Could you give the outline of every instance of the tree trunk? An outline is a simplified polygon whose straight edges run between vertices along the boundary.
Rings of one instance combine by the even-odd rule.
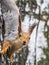
[[[5,38],[3,39],[8,40],[13,40],[17,38],[18,36],[18,32],[19,20],[19,10],[17,6],[16,5],[15,1],[13,0],[2,0],[1,2],[2,10],[3,18],[5,22]]]

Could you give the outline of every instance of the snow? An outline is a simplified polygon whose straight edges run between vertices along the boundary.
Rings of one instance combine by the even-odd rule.
[[[45,32],[47,32],[47,27],[45,27]]]
[[[30,8],[28,3],[27,2],[25,9],[26,12],[30,11]]]
[[[44,21],[40,21],[40,24],[39,23],[38,36],[37,36],[37,42],[36,42],[36,57],[37,57],[37,62],[42,59],[41,58],[46,58],[46,56],[44,55],[44,52],[43,52],[42,48],[47,48],[47,42],[46,41],[48,40],[44,37],[43,31],[44,31],[44,25],[45,25],[45,22]],[[28,47],[29,48],[29,54],[28,54],[28,58],[27,58],[26,65],[28,64],[29,65],[29,61],[30,61],[31,65],[34,65],[34,59],[36,59],[34,57],[35,56],[35,37],[36,37],[36,29],[37,27],[35,27],[34,31],[32,32],[31,37]],[[25,24],[25,25],[23,25],[24,27],[23,29],[24,31],[27,31],[28,28],[27,27],[29,26],[29,23],[31,24],[33,24],[34,22],[37,23],[38,21],[37,19],[35,20],[33,16],[31,17],[31,20],[29,20],[29,15],[26,15],[23,24]],[[30,22],[29,21],[30,21]]]
[[[25,32],[27,32],[29,28],[29,19],[30,19],[28,15],[27,14],[24,18],[24,22],[22,22],[22,30]]]
[[[43,13],[41,12],[46,10],[47,13],[48,11],[47,7],[48,9],[49,0],[43,0],[44,3],[39,3],[42,1],[40,0],[36,0],[38,5],[39,7],[40,5],[41,13]],[[39,10],[37,6],[36,13],[39,13]]]
[[[1,14],[1,4],[0,6],[0,16]]]
[[[39,14],[39,7],[37,7],[36,12],[36,14]]]
[[[49,21],[48,19],[47,25],[49,26]]]

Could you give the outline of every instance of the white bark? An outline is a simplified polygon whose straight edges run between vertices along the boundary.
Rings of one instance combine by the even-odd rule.
[[[17,38],[18,36],[18,32],[19,20],[19,10],[17,6],[16,5],[15,0],[2,0],[1,4],[2,2],[2,5],[3,9],[2,7],[3,11],[3,17],[5,21],[5,40],[13,40]]]

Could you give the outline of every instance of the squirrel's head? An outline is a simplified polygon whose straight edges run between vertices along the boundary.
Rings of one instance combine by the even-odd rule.
[[[29,28],[28,32],[24,32],[21,27],[21,31],[19,37],[20,35],[20,39],[23,43],[23,45],[25,45],[29,42],[30,38],[30,36],[32,33],[34,29],[37,24],[35,23],[31,26],[29,26]]]

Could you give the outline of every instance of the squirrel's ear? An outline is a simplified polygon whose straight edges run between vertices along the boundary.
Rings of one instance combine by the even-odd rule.
[[[19,14],[19,25],[18,29],[19,35],[22,31],[21,24],[22,26],[21,21],[21,16]]]
[[[29,26],[29,35],[30,33],[30,36],[33,31],[35,27],[38,23],[34,23],[33,25]]]

